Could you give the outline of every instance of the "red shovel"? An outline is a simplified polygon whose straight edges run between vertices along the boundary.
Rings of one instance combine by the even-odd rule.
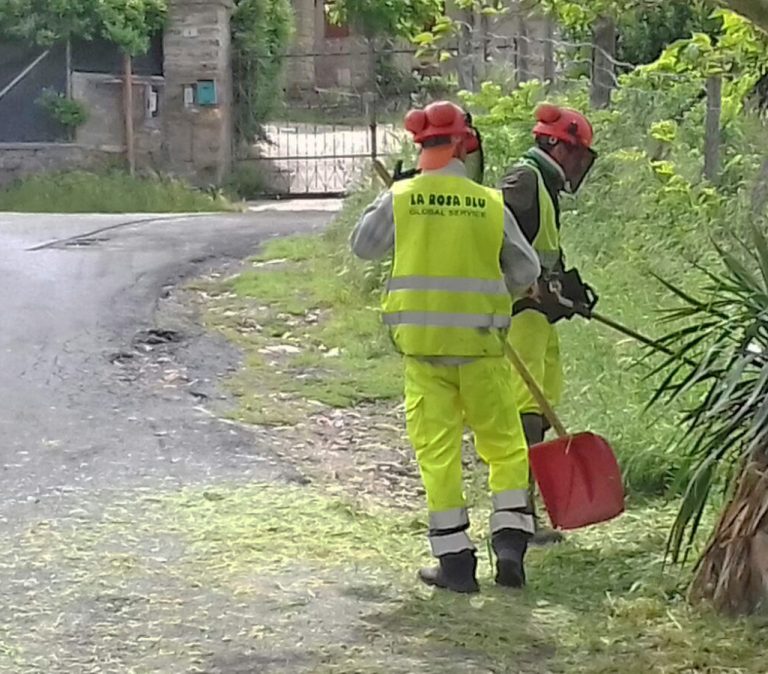
[[[553,526],[558,529],[573,530],[610,520],[622,514],[625,508],[623,483],[620,469],[613,450],[605,439],[592,433],[569,435],[522,360],[508,343],[505,354],[524,380],[545,416],[558,435],[558,439],[535,445],[530,453],[531,467]]]

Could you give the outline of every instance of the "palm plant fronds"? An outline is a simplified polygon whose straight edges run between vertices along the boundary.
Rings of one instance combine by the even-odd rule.
[[[727,495],[728,503],[699,562],[691,592],[692,598],[712,600],[722,610],[734,613],[753,611],[768,598],[768,238],[757,228],[752,229],[749,240],[735,240],[733,250],[715,244],[721,264],[721,270],[701,269],[701,286],[695,294],[660,279],[680,304],[663,315],[666,324],[680,324],[660,341],[674,353],[653,371],[663,378],[652,401],[695,400],[685,414],[681,448],[686,454],[688,468],[680,477],[685,486],[684,496],[668,540],[668,552],[676,562],[688,558],[702,526],[706,509],[711,505],[720,489]]]

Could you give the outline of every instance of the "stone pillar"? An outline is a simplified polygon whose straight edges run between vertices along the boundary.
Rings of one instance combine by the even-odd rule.
[[[164,32],[164,58],[165,90],[164,133],[167,159],[170,171],[184,176],[199,185],[222,183],[231,166],[233,150],[233,86],[230,21],[234,5],[233,0],[170,0],[168,21]],[[209,81],[214,83],[216,102],[211,101]]]
[[[287,89],[290,97],[300,97],[307,91],[311,92],[315,86],[315,57],[311,55],[317,50],[316,37],[316,6],[323,4],[318,0],[292,0],[294,15],[295,31],[292,44],[289,53],[292,55],[287,58],[285,64]]]

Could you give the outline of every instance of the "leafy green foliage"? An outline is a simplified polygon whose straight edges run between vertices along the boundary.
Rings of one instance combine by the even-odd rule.
[[[708,235],[722,241],[727,231],[750,220],[749,193],[759,165],[767,149],[760,120],[750,117],[739,97],[739,80],[747,74],[745,69],[726,70],[722,137],[723,175],[719,190],[702,180],[707,64],[716,57],[727,64],[730,53],[720,54],[706,35],[668,47],[657,62],[622,76],[610,110],[590,111],[600,158],[577,199],[564,201],[564,244],[569,263],[579,267],[601,295],[602,312],[653,336],[658,333],[658,308],[662,289],[652,281],[652,271],[682,286],[697,282],[700,272],[681,264],[681,259],[696,259],[702,266],[715,257],[707,242]],[[684,396],[677,405],[646,407],[660,381],[657,377],[646,378],[654,361],[640,362],[644,351],[591,324],[576,321],[561,326],[568,393],[563,411],[567,419],[605,434],[614,442],[630,486],[645,490],[682,489],[695,458],[676,449],[679,425],[689,400]],[[510,92],[493,83],[485,83],[477,94],[463,94],[463,102],[471,108],[484,140],[489,185],[495,183],[532,143],[533,110],[544,99],[588,111],[588,85],[576,80],[555,93],[534,80]],[[682,52],[699,41],[714,52],[687,61]]]
[[[719,27],[718,21],[710,16],[711,8],[707,3],[684,0],[669,0],[665,2],[638,2],[604,3],[600,6],[590,3],[551,3],[567,38],[576,43],[591,43],[593,26],[602,11],[613,18],[616,24],[617,38],[616,59],[621,62],[635,64],[645,64],[655,61],[670,43],[687,38],[694,32],[708,32],[714,35]]]
[[[95,36],[97,25],[96,3],[91,0],[52,0],[48,2],[37,0],[6,0],[0,7],[0,32],[5,36],[30,40],[37,44],[48,46],[59,40],[74,36],[89,38]]]
[[[720,0],[719,3],[744,16],[756,25],[756,26],[764,31],[768,31],[768,2],[765,0]]]
[[[88,118],[88,112],[85,106],[79,101],[67,98],[65,94],[48,89],[45,89],[38,100],[38,104],[45,108],[54,119],[66,129],[69,134],[73,133],[75,129],[85,123]]]
[[[621,13],[617,18],[618,43],[617,48],[617,60],[634,64],[643,64],[652,62],[658,58],[666,46],[679,39],[687,38],[694,32],[708,32],[716,30],[718,22],[709,18],[710,8],[703,3],[686,0],[673,0],[657,4],[641,4],[632,11]]]
[[[0,7],[0,32],[8,36],[30,40],[37,44],[46,45],[73,37],[89,38],[102,37],[117,44],[130,54],[135,55],[147,52],[151,35],[161,28],[167,12],[167,0],[6,0]]]
[[[607,16],[615,18],[634,11],[641,6],[654,8],[663,5],[669,0],[651,0],[647,3],[642,0],[542,0],[542,8],[550,12],[562,25],[574,30],[589,31],[599,17]]]
[[[293,13],[290,0],[238,0],[232,19],[233,51],[233,66],[235,89],[235,126],[238,140],[250,144],[261,132],[261,125],[280,104],[282,91],[281,77],[285,47],[289,42],[294,30]]]
[[[120,46],[128,53],[134,55],[146,53],[151,35],[158,31],[163,25],[167,10],[166,0],[101,0],[97,3],[98,9],[97,15],[100,25],[100,31],[103,37]]]
[[[441,0],[331,0],[327,5],[328,15],[332,22],[338,24],[349,24],[358,32],[369,39],[380,37],[400,37],[411,38],[423,32],[426,27],[431,26],[443,16],[444,4]]]

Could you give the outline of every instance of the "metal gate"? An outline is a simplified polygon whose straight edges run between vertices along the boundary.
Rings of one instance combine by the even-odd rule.
[[[348,194],[372,169],[372,159],[385,157],[398,151],[401,139],[393,126],[374,124],[370,125],[273,122],[264,127],[266,138],[258,143],[255,148],[256,157],[247,161],[263,179],[265,192],[281,196],[342,196]]]

